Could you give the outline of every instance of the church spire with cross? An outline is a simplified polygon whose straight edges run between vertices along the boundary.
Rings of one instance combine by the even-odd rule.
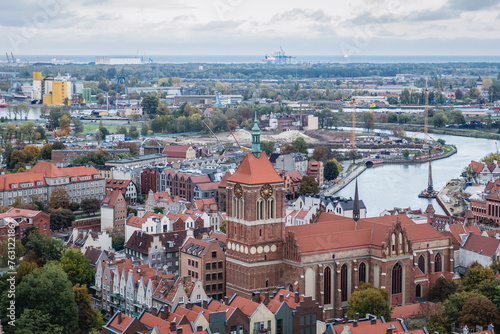
[[[257,158],[259,158],[261,153],[260,142],[260,129],[258,125],[257,115],[257,111],[255,111],[255,115],[254,124],[252,130],[252,151],[253,155]]]
[[[353,207],[353,219],[355,220],[356,224],[357,222],[360,218],[360,208],[358,191],[358,187],[357,178],[356,180],[355,187],[355,191]]]

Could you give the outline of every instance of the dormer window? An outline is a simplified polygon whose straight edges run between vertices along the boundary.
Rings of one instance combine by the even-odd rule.
[[[37,181],[36,184],[38,186],[42,186],[43,184],[43,182],[41,181]]]
[[[10,185],[11,189],[15,189],[18,188],[18,184],[12,184]]]
[[[71,181],[74,182],[78,181],[77,180],[77,178],[75,177],[71,177]]]

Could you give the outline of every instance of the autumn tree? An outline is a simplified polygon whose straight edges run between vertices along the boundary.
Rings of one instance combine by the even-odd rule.
[[[50,207],[54,209],[64,208],[68,208],[69,206],[70,201],[70,197],[68,193],[64,187],[57,187],[52,190],[52,191],[49,202],[48,203],[49,207]]]
[[[232,118],[227,121],[227,123],[228,127],[232,130],[234,131],[238,126],[238,121],[234,118]]]
[[[75,301],[77,305],[78,309],[78,326],[79,330],[86,332],[93,328],[100,330],[104,323],[100,312],[92,308],[91,296],[88,292],[88,288],[77,283],[73,288],[75,295]]]
[[[372,285],[368,283],[361,283],[358,289],[355,290],[348,299],[348,307],[347,316],[353,319],[356,313],[363,314],[372,314],[378,317],[383,317],[387,319],[391,319],[391,309],[388,297],[388,291],[385,289],[376,288]]]
[[[319,193],[319,187],[317,182],[314,176],[310,175],[304,175],[302,178],[299,189],[299,194],[302,195],[311,194],[315,194]]]
[[[322,161],[326,159],[327,155],[327,150],[325,146],[316,146],[314,149],[312,156],[312,159],[319,161]]]
[[[61,134],[66,135],[70,133],[71,132],[71,128],[70,126],[71,120],[69,116],[67,115],[63,115],[61,118],[60,123]]]
[[[480,284],[493,281],[495,278],[495,274],[493,270],[489,267],[485,267],[478,263],[479,262],[474,262],[467,270],[463,278],[462,283],[465,290],[469,291],[476,290]]]
[[[470,328],[474,328],[477,326],[486,326],[490,324],[494,324],[497,328],[500,324],[500,316],[498,311],[495,305],[488,298],[475,296],[468,299],[466,303],[462,306],[461,315],[459,321],[462,326],[466,325]]]
[[[40,155],[39,158],[43,160],[51,160],[51,156],[53,144],[48,143],[44,145],[40,151]]]

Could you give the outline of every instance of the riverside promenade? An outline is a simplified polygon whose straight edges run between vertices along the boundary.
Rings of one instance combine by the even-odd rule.
[[[335,184],[333,185],[329,188],[325,190],[322,194],[328,196],[333,195],[345,187],[359,175],[364,172],[367,168],[364,163],[362,163],[354,166],[354,167],[350,169],[348,173]]]

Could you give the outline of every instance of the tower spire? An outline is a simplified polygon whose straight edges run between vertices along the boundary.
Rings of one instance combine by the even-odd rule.
[[[258,125],[257,115],[257,111],[255,111],[254,126],[253,124],[252,133],[252,151],[253,155],[257,158],[260,158],[261,149],[260,148],[260,129]]]
[[[358,191],[358,187],[357,178],[356,180],[355,187],[355,191],[353,207],[353,218],[357,226],[357,222],[360,218],[360,209]]]

